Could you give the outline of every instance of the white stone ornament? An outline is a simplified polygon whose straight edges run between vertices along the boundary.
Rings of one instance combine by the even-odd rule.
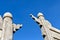
[[[12,14],[10,12],[6,12],[3,16],[4,17],[12,17]]]
[[[60,40],[60,30],[57,29],[53,27],[49,21],[44,18],[43,14],[39,12],[37,16],[39,16],[37,18],[31,14],[30,17],[31,15],[32,19],[36,21],[39,25],[41,29],[43,38],[45,39],[43,40]]]
[[[37,16],[40,17],[38,16],[43,16],[43,13],[39,12]]]
[[[16,32],[16,29],[18,29],[22,26],[19,24],[20,25],[13,24],[12,18],[12,14],[10,12],[6,12],[3,17],[3,19],[0,15],[0,40],[13,40],[13,32]]]

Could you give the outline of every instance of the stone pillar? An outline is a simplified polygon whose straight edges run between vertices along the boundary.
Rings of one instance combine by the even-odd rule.
[[[0,40],[1,40],[2,36],[2,30],[3,20],[0,14]]]
[[[31,16],[36,22],[36,24],[37,22],[40,27],[42,32],[42,33],[44,40],[52,40],[54,39],[52,38],[50,30],[48,28],[49,26],[46,21],[48,20],[45,20],[45,19],[42,13],[38,13],[37,17],[38,16],[37,18],[31,14]],[[48,39],[46,39],[46,38],[47,38]]]
[[[14,33],[17,31],[17,29],[21,28],[22,24],[17,24],[17,25],[15,23],[12,22],[12,14],[10,12],[6,12],[3,17],[3,24],[0,24],[0,25],[3,25],[0,27],[0,29],[2,29],[2,31],[0,31],[0,33],[3,33],[0,35],[1,37],[0,38],[1,38],[1,40],[13,40],[13,31]],[[0,23],[2,23],[0,19]],[[2,27],[2,28],[1,27]],[[2,36],[1,35],[2,35]]]
[[[47,40],[53,40],[53,39],[50,33],[51,33],[48,27],[49,27],[47,23],[46,25],[46,21],[42,13],[38,13],[38,18],[41,22],[42,26],[41,30],[43,34],[43,37],[46,38],[47,36]],[[45,31],[45,35],[44,33]]]
[[[3,17],[4,19],[3,24],[3,28],[2,28],[3,30],[2,35],[3,33],[2,37],[2,40],[12,40],[13,36],[12,38],[13,32],[12,21],[12,17],[11,13],[7,12],[6,12]]]

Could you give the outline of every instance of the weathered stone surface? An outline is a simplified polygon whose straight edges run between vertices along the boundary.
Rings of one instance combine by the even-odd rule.
[[[12,14],[10,12],[6,12],[3,17],[3,20],[1,16],[0,17],[0,40],[13,40],[13,31],[15,31],[15,30],[20,28],[21,27],[20,23],[19,25],[14,24],[16,25],[13,25],[12,18]]]
[[[44,40],[60,40],[60,30],[57,29],[53,27],[49,21],[45,19],[42,13],[39,13],[38,16],[38,18],[37,18],[31,14],[30,16],[34,19],[32,20],[35,20],[38,24],[39,22],[39,26],[42,25],[41,29]]]

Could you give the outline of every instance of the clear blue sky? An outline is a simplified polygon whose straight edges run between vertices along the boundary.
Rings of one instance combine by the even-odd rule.
[[[45,18],[51,22],[53,26],[59,29],[60,29],[60,0],[0,0],[0,15],[4,16],[3,15],[6,11],[7,13],[7,11],[12,13],[13,17],[13,22],[17,24],[20,23],[18,24],[23,24],[22,28],[17,31],[14,35],[14,40],[43,40],[41,33],[41,31],[37,23],[35,23],[35,22],[29,15],[30,13],[31,15],[31,13],[37,17],[37,15],[40,11],[41,12],[43,13]]]

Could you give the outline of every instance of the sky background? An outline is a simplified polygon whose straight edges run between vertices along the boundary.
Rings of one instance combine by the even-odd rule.
[[[4,16],[2,15],[6,12],[11,12],[13,16],[13,23],[19,24],[17,23],[22,24],[23,24],[22,28],[15,32],[17,33],[14,34],[14,38],[12,39],[17,40],[43,40],[41,31],[38,24],[31,18],[29,14],[32,14],[37,17],[37,15],[40,11],[41,12],[44,14],[45,19],[49,20],[49,21],[52,25],[53,26],[58,29],[60,29],[60,0],[0,0],[0,15]]]

